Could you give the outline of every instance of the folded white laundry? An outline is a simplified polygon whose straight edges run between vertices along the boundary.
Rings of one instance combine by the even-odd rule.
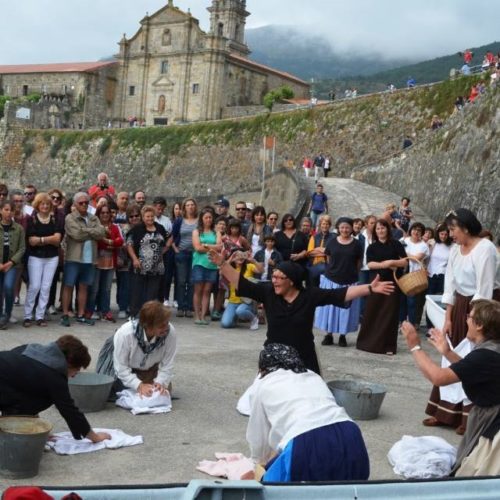
[[[172,408],[170,393],[162,394],[158,391],[154,391],[151,397],[142,397],[135,391],[127,389],[117,393],[116,405],[130,410],[133,415],[144,414],[153,414],[170,412]]]
[[[387,457],[396,474],[402,475],[406,478],[419,478],[423,479],[444,477],[449,475],[456,460],[457,449],[442,438],[434,436],[426,436],[416,437],[404,435],[401,440],[394,444],[390,450]]]
[[[79,440],[73,439],[71,432],[62,432],[53,434],[47,444],[48,448],[54,450],[57,454],[64,455],[70,455],[93,452],[103,449],[114,449],[142,444],[143,440],[143,436],[131,436],[118,429],[109,429],[95,428],[94,432],[105,432],[111,435],[111,439],[95,443],[86,438]]]

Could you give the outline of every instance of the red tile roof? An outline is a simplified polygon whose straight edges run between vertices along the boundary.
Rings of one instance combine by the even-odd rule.
[[[110,65],[116,64],[116,61],[99,61],[95,62],[58,63],[44,64],[7,65],[0,65],[0,74],[15,74],[38,73],[53,73],[84,72],[91,72]]]
[[[235,62],[259,69],[269,73],[272,73],[277,75],[294,81],[300,84],[310,86],[309,83],[289,73],[281,71],[276,69],[234,54],[231,54],[229,57],[230,61],[231,59]]]

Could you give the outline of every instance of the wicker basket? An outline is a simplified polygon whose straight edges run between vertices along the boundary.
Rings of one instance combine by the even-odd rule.
[[[428,288],[428,279],[427,272],[423,263],[419,260],[413,257],[406,257],[406,259],[415,261],[421,265],[421,269],[417,271],[410,272],[404,275],[399,279],[397,278],[395,270],[393,271],[395,280],[397,284],[403,293],[408,296],[413,296],[418,294]]]

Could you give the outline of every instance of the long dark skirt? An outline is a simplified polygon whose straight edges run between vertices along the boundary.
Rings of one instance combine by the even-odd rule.
[[[388,296],[379,294],[374,294],[367,297],[364,314],[356,345],[357,349],[373,353],[383,354],[390,353],[396,354],[397,348],[398,326],[398,320],[400,300],[400,292],[397,288],[394,293]]]
[[[296,437],[290,442],[281,453],[266,465],[266,473],[262,479],[267,482],[331,481],[352,480],[366,480],[369,476],[369,460],[365,444],[359,427],[353,421],[346,421],[314,429]]]
[[[130,274],[130,299],[129,310],[131,316],[136,317],[138,314],[143,304],[148,301],[155,300],[159,300],[160,296],[160,288],[162,281],[162,275],[144,275],[131,271]]]

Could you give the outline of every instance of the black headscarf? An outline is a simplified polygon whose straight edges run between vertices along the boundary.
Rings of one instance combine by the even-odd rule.
[[[294,347],[278,343],[269,343],[261,352],[259,358],[259,370],[263,371],[267,373],[282,369],[290,370],[296,373],[305,373],[307,370],[298,352]]]
[[[290,261],[283,261],[278,263],[275,269],[281,271],[289,279],[290,279],[295,287],[300,290],[303,288],[302,283],[304,275],[304,271],[302,266],[294,262]]]

